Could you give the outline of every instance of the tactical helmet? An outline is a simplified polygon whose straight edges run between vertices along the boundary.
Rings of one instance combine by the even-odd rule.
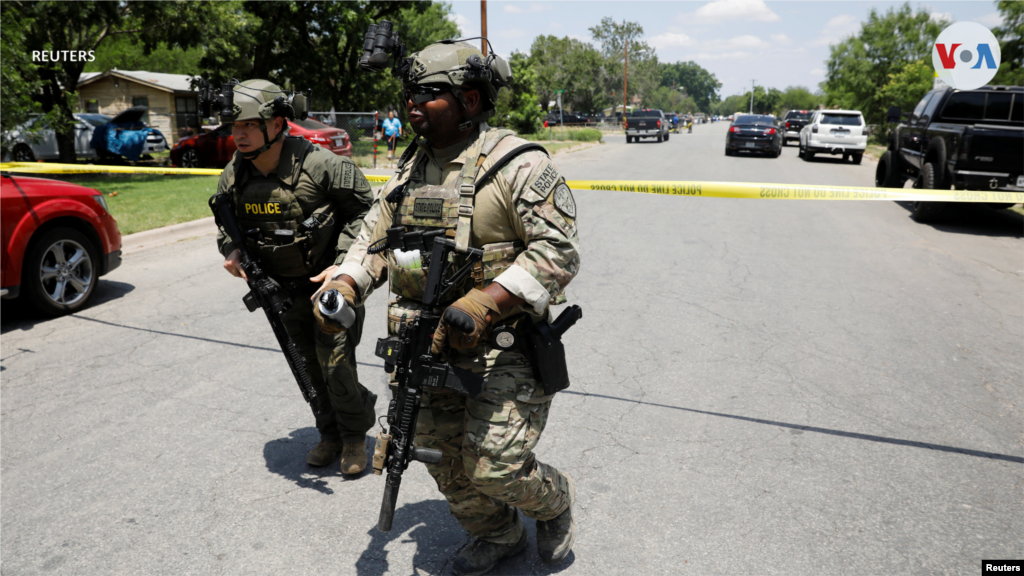
[[[431,45],[412,55],[403,62],[401,77],[404,85],[429,84],[448,84],[452,86],[452,92],[468,111],[462,92],[462,87],[482,90],[486,93],[491,103],[495,103],[500,89],[509,85],[513,78],[510,66],[504,59],[493,53],[485,58],[480,50],[471,44],[454,40],[446,40]],[[490,117],[494,112],[493,108],[467,122],[478,122]]]
[[[266,80],[258,79],[251,79],[233,86],[233,106],[231,111],[224,110],[221,114],[222,120],[231,122],[258,119],[268,120],[277,115],[289,118],[294,118],[294,111],[281,95],[285,94],[278,86]]]

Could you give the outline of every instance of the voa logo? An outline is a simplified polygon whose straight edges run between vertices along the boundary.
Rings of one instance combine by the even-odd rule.
[[[971,22],[954,23],[942,31],[936,41],[932,51],[933,65],[937,76],[950,86],[957,89],[975,89],[985,85],[992,79],[998,70],[1001,55],[999,43],[989,29],[980,24]]]

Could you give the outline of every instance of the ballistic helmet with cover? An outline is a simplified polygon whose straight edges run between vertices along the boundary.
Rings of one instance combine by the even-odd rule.
[[[463,88],[480,90],[486,94],[491,104],[490,109],[460,125],[460,129],[465,129],[466,124],[473,124],[485,120],[494,114],[493,104],[497,101],[498,90],[509,85],[513,78],[510,66],[504,59],[492,52],[489,56],[485,57],[477,47],[457,40],[446,40],[431,45],[413,54],[403,62],[401,77],[404,85],[439,84],[449,84],[453,93],[465,109],[469,110],[462,92]]]
[[[296,117],[294,110],[283,95],[284,93],[277,85],[263,79],[252,79],[233,85],[233,103],[231,111],[221,110],[221,120],[227,122],[258,120],[264,139],[264,146],[247,154],[243,154],[244,158],[251,160],[270,148],[274,143],[281,139],[284,133],[284,126],[272,141],[267,137],[266,122],[276,116],[281,116],[287,119]]]

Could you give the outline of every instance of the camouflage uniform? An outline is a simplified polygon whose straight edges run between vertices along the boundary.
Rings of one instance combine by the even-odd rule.
[[[280,161],[276,169],[265,177],[237,152],[222,174],[217,193],[232,193],[241,230],[258,228],[266,237],[281,229],[294,231],[298,240],[304,232],[300,224],[312,216],[327,223],[309,243],[311,250],[298,250],[299,241],[284,247],[250,241],[249,252],[260,258],[263,268],[289,290],[294,304],[283,317],[287,331],[306,361],[309,375],[319,397],[329,399],[331,409],[315,419],[322,439],[362,442],[375,421],[374,406],[377,397],[359,383],[356,367],[355,347],[359,343],[364,313],[362,307],[357,308],[357,322],[349,330],[329,336],[317,328],[310,298],[317,288],[309,279],[327,267],[344,260],[373,199],[371,187],[353,161],[324,150],[302,138],[288,137],[283,140]],[[218,248],[226,258],[236,247],[221,229],[217,237]]]
[[[442,463],[426,467],[449,502],[450,511],[473,537],[490,542],[509,545],[519,541],[523,528],[515,508],[542,522],[555,518],[569,507],[566,478],[551,466],[538,461],[533,452],[546,423],[552,398],[535,379],[529,358],[518,350],[502,351],[484,343],[450,358],[453,364],[486,377],[483,392],[474,400],[448,391],[426,390],[418,421],[416,445],[442,450]],[[578,271],[579,262],[575,204],[556,167],[544,152],[533,150],[518,154],[479,189],[471,215],[470,247],[483,248],[485,261],[467,285],[446,295],[444,306],[463,295],[474,285],[479,288],[495,281],[526,302],[503,313],[506,318],[525,311],[536,318],[547,315],[549,305],[564,302],[563,289]],[[398,172],[378,194],[379,220],[373,210],[364,225],[359,243],[385,238],[385,230],[393,225],[405,225],[410,229],[453,228],[459,213],[457,191],[463,166],[477,162],[483,143],[497,141],[480,166],[479,175],[525,141],[481,123],[471,137],[450,149],[437,150],[424,146],[411,158],[404,157]],[[394,257],[370,256],[354,250],[337,271],[353,277],[363,298],[390,275],[391,291],[399,296],[389,304],[389,334],[396,334],[402,316],[424,306],[417,299],[422,278],[397,266]],[[399,185],[406,185],[404,196],[394,203],[384,200]],[[426,211],[417,212],[416,199],[429,198]],[[443,208],[437,198],[445,198]]]

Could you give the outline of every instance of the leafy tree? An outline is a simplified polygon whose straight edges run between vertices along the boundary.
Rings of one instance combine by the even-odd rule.
[[[795,109],[800,110],[810,110],[817,109],[819,105],[824,103],[824,95],[812,93],[809,89],[801,86],[790,86],[782,91],[782,96],[776,112],[782,114],[789,110]]]
[[[881,124],[888,104],[882,97],[882,88],[890,82],[889,75],[902,70],[907,64],[921,61],[930,66],[932,47],[944,24],[932,20],[924,8],[916,12],[906,3],[897,9],[891,8],[882,16],[873,8],[858,34],[830,47],[826,78],[822,85],[827,97],[827,105],[861,110],[869,124]]]
[[[552,36],[543,35],[536,38],[531,47],[530,64],[535,74],[535,88],[543,109],[547,111],[549,102],[557,99],[556,90],[566,90],[562,98],[564,107],[579,111],[591,112],[603,105],[602,97],[603,87],[600,82],[600,71],[603,64],[603,58],[592,45],[569,37],[559,38]]]
[[[86,62],[83,72],[103,72],[115,69],[124,70],[137,70],[173,74],[195,74],[204,51],[202,47],[194,47],[186,49],[161,42],[148,54],[143,50],[140,40],[136,37],[118,36],[105,43],[103,49],[95,53],[95,61]]]
[[[696,103],[696,108],[705,113],[711,113],[713,104],[720,100],[718,92],[721,88],[721,84],[714,75],[693,61],[688,62],[664,63],[659,65],[660,73],[660,82],[662,86],[673,87],[682,87],[685,91]]]
[[[721,102],[715,105],[715,114],[723,116],[731,115],[737,112],[747,112],[749,107],[750,99],[750,93],[749,91],[744,94],[730,96]]]
[[[600,24],[589,29],[594,40],[600,44],[601,53],[605,61],[601,75],[601,82],[606,93],[616,92],[621,98],[626,70],[625,49],[628,43],[628,81],[626,85],[628,99],[631,104],[636,98],[643,102],[645,96],[653,93],[660,85],[660,75],[655,50],[646,43],[640,40],[643,34],[643,29],[638,23],[625,21],[618,23],[609,17],[604,17]]]
[[[880,91],[879,100],[890,106],[898,106],[903,110],[912,110],[918,103],[932,88],[934,84],[934,71],[931,65],[921,60],[903,65],[897,72],[888,75],[890,80]],[[881,123],[883,132],[887,132],[887,124]]]
[[[43,85],[25,43],[26,34],[33,23],[32,19],[21,17],[14,2],[0,3],[0,27],[3,31],[0,41],[0,108],[4,112],[0,117],[0,129],[4,135],[0,143],[0,156],[11,153],[12,144],[8,139],[9,131],[21,125],[29,119],[30,115],[41,112],[41,105],[32,99],[32,95],[38,93]],[[31,127],[22,130],[25,136],[32,138],[33,132]],[[36,128],[43,123],[35,123]]]
[[[490,123],[496,126],[512,128],[521,134],[530,134],[536,132],[540,127],[543,114],[533,87],[537,84],[537,75],[530,63],[530,57],[520,52],[516,52],[511,55],[509,62],[513,75],[513,81],[510,86],[500,91],[496,105],[496,113]]]
[[[662,110],[666,112],[674,112],[682,114],[695,112],[699,109],[698,105],[692,97],[683,93],[679,90],[666,86],[661,86],[643,101],[643,106]]]
[[[202,24],[209,19],[211,3],[178,1],[163,2],[59,2],[53,1],[25,2],[10,2],[13,16],[27,23],[23,44],[25,51],[96,51],[112,39],[121,36],[139,38],[145,53],[152,52],[160,42],[186,47],[196,45],[203,35]],[[23,78],[36,74],[40,80],[38,98],[41,110],[50,116],[50,125],[55,132],[61,162],[75,162],[73,109],[75,105],[78,82],[87,62],[69,58],[54,62],[33,62],[34,70],[24,66]]]
[[[1024,2],[1007,0],[1001,0],[996,3],[1004,21],[1003,25],[993,30],[993,34],[1000,40],[1001,63],[998,71],[991,84],[1012,85],[1024,85],[1024,70],[1021,65],[1024,61]]]

